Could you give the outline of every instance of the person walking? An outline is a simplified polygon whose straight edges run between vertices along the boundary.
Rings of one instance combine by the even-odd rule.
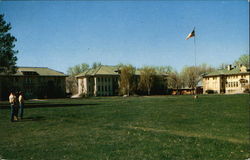
[[[23,119],[24,107],[24,100],[23,93],[21,92],[19,92],[19,98],[18,96],[19,106],[19,118],[22,119]]]
[[[15,122],[13,121],[17,120],[17,117],[15,117],[15,113],[16,109],[15,107],[17,107],[16,104],[16,97],[14,93],[12,92],[11,92],[9,97],[10,109],[11,107],[11,112],[10,117],[11,115],[10,119],[11,117],[11,122]]]

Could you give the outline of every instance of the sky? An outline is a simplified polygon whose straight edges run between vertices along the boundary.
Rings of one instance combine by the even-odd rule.
[[[205,63],[217,68],[222,63],[231,64],[243,54],[249,53],[249,3],[247,0],[229,1],[193,1],[189,0],[177,1],[155,1],[151,0],[141,1],[114,1],[89,1],[0,1],[0,14],[5,14],[5,20],[11,23],[12,28],[10,33],[15,36],[17,40],[15,49],[19,51],[18,56],[17,66],[48,67],[66,73],[68,68],[78,64],[85,63],[91,64],[94,62],[100,62],[105,65],[115,65],[120,63],[131,64],[136,67],[142,67],[146,65],[161,66],[169,65],[179,71],[185,66],[190,66],[195,64],[195,56],[197,65]],[[193,38],[185,40],[186,36],[192,31],[194,27],[196,32],[195,43]]]

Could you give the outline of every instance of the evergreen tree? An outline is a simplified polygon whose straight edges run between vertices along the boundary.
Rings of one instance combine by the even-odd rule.
[[[249,58],[249,54],[245,54],[241,55],[236,61],[235,59],[234,65],[236,66],[243,65],[247,67],[248,69],[249,67],[249,62],[250,64]]]
[[[16,42],[16,38],[9,33],[9,32],[11,29],[11,24],[6,22],[4,19],[4,15],[2,14],[0,14],[0,72],[4,72],[9,74],[11,73],[15,73],[16,71],[16,63],[17,59],[16,54],[19,52],[15,50],[14,51],[15,44],[14,46],[14,42]]]

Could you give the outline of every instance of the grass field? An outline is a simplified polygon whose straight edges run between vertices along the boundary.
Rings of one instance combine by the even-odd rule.
[[[9,116],[10,111],[7,102],[0,102],[0,157],[9,160],[26,160],[30,159],[41,160],[105,160],[109,159],[118,160],[186,160],[243,160],[250,158],[249,147],[249,95],[203,95],[194,101],[191,96],[163,96],[141,97],[102,97],[82,99],[60,99],[41,101],[27,101],[24,118],[21,122],[10,123]]]

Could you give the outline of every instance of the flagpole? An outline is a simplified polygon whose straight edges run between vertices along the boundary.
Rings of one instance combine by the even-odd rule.
[[[195,33],[194,38],[194,51],[195,65],[195,78],[197,74],[197,69],[196,56],[196,37],[195,26],[194,29],[193,29]],[[196,98],[196,85],[194,88],[194,93]],[[194,79],[195,81],[196,82],[196,79]],[[195,83],[195,84],[196,84],[197,83]]]
[[[196,34],[195,32],[194,41],[194,50],[195,64],[195,68],[196,66]],[[195,31],[195,26],[194,29]]]
[[[195,62],[194,71],[194,77],[193,78],[195,79],[193,79],[196,85],[196,80],[197,71],[196,56],[196,39],[195,26],[193,30],[186,38],[186,40],[187,40],[192,37],[194,37],[194,58]],[[195,92],[195,98],[197,98],[196,91],[196,86],[197,85],[193,86],[195,88],[191,88],[194,89],[193,95]]]

